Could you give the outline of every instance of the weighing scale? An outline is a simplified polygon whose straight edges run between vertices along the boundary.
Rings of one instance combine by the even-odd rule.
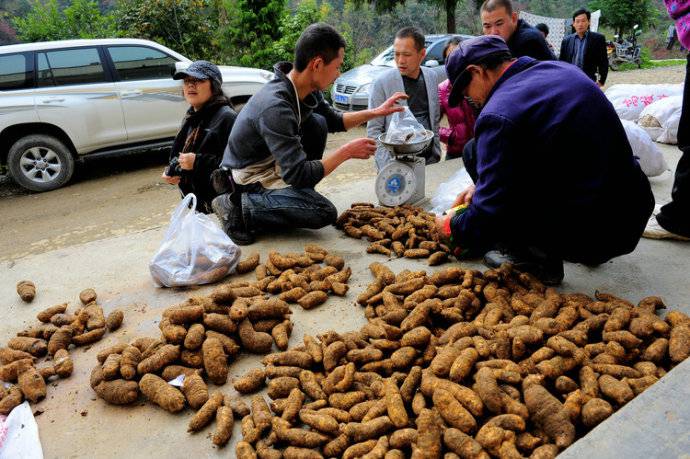
[[[381,205],[393,207],[404,204],[419,204],[425,197],[425,158],[417,156],[430,145],[434,138],[433,131],[426,130],[423,137],[406,143],[386,143],[385,138],[386,133],[379,135],[377,140],[389,151],[394,159],[379,171],[376,180],[376,194]]]

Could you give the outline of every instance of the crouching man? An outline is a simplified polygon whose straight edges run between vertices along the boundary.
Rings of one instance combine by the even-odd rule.
[[[402,93],[395,94],[377,108],[353,113],[342,113],[333,109],[324,99],[321,92],[331,85],[339,75],[345,48],[345,41],[337,31],[327,24],[312,24],[301,35],[296,45],[294,63],[283,62],[274,65],[275,77],[250,99],[239,114],[228,141],[221,164],[227,178],[227,192],[214,199],[212,206],[227,234],[239,245],[253,244],[256,234],[299,228],[317,229],[334,223],[337,217],[337,209],[329,200],[314,190],[315,185],[344,162],[352,158],[367,159],[377,151],[375,141],[367,138],[355,139],[342,146],[327,157],[323,158],[328,132],[345,131],[375,118],[403,110],[396,102],[407,97]]]
[[[559,284],[564,277],[563,260],[591,265],[596,265],[634,250],[653,209],[654,201],[650,186],[633,155],[624,130],[613,107],[595,83],[573,66],[555,61],[540,62],[528,57],[513,59],[505,42],[497,36],[484,36],[462,42],[445,64],[452,87],[449,104],[455,105],[464,97],[481,110],[476,122],[474,148],[466,149],[463,158],[474,185],[459,194],[455,205],[468,204],[467,208],[451,212],[437,221],[438,228],[460,252],[467,250],[484,254],[484,262],[492,268],[509,261],[522,271],[531,272],[548,284]]]

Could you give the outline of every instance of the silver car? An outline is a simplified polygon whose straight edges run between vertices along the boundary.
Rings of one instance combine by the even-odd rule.
[[[371,63],[356,67],[342,74],[335,82],[332,87],[332,100],[336,108],[346,111],[351,111],[367,109],[368,105],[369,89],[372,83],[381,72],[395,66],[393,47],[392,45],[374,58]],[[448,42],[454,35],[463,40],[473,37],[469,35],[459,35],[443,34],[441,35],[425,35],[425,45],[427,53],[422,65],[435,68],[437,71],[445,73],[443,50]]]
[[[86,157],[95,157],[170,146],[179,128],[184,113],[188,107],[182,95],[182,83],[172,79],[172,71],[189,66],[192,60],[155,42],[135,39],[101,39],[97,40],[74,40],[0,46],[0,159],[16,182],[29,190],[45,191],[61,187],[71,178],[76,162]],[[273,76],[272,72],[256,69],[221,66],[224,91],[237,110]]]

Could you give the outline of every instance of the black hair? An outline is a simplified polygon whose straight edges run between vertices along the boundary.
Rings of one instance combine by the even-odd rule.
[[[445,60],[448,56],[447,55],[449,50],[451,46],[457,46],[461,43],[461,39],[459,37],[455,36],[448,41],[448,42],[445,46],[442,55]]]
[[[343,37],[330,25],[323,23],[315,23],[307,27],[300,36],[295,46],[295,54],[294,67],[296,71],[300,72],[305,70],[311,60],[317,57],[321,57],[326,65],[336,58],[339,54],[340,49],[346,48],[346,43]]]
[[[549,28],[547,24],[543,23],[540,23],[536,25],[535,24],[535,28],[540,31],[546,36],[548,36],[549,32]]]
[[[574,21],[576,17],[580,15],[585,14],[589,22],[590,19],[591,21],[591,12],[584,8],[580,8],[574,12],[572,17],[573,21]]]
[[[412,38],[415,44],[415,48],[419,51],[425,48],[425,40],[424,35],[421,29],[413,26],[401,28],[396,34],[394,38],[399,39]]]
[[[485,0],[481,6],[480,11],[483,12],[492,12],[500,7],[505,8],[508,15],[512,15],[514,9],[511,0]]]

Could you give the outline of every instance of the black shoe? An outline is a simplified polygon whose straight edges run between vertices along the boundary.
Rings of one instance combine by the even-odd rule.
[[[516,270],[530,273],[534,275],[546,285],[558,285],[562,282],[564,275],[563,261],[560,259],[548,257],[539,251],[530,249],[520,250],[501,248],[502,249],[493,250],[486,253],[483,260],[485,265],[491,268],[498,268],[504,263],[511,263]]]
[[[224,231],[237,245],[250,245],[255,241],[254,237],[247,229],[243,219],[241,207],[236,205],[231,201],[229,192],[218,196],[214,198],[211,204],[214,212],[220,221]]]

